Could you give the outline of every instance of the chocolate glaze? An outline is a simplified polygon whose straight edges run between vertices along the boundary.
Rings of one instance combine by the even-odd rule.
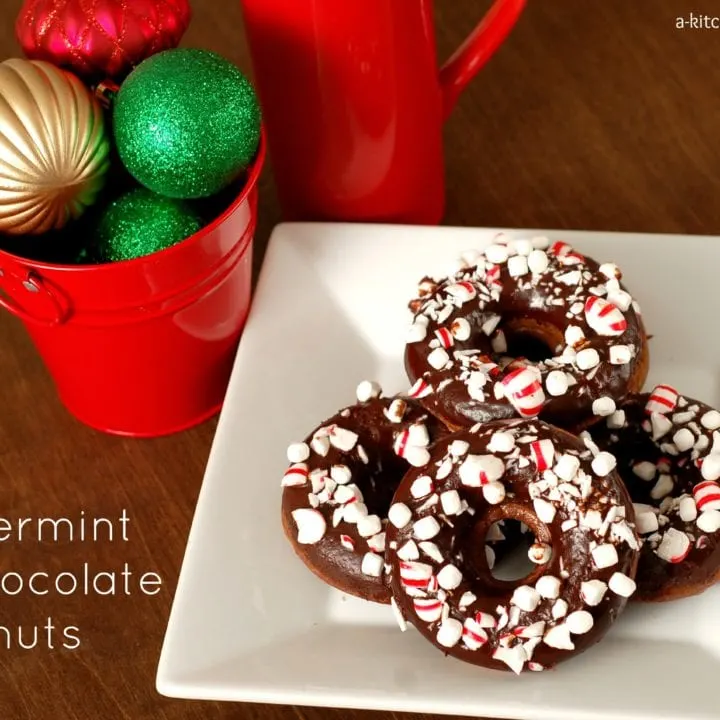
[[[416,626],[429,641],[451,656],[484,667],[507,670],[510,663],[492,655],[504,643],[522,658],[522,669],[540,670],[556,665],[600,640],[626,604],[626,598],[607,588],[598,605],[588,606],[581,591],[583,581],[598,580],[607,584],[615,572],[634,577],[640,546],[633,524],[634,518],[632,502],[615,470],[600,478],[592,467],[594,447],[559,429],[536,420],[495,421],[448,436],[435,443],[428,466],[410,469],[395,493],[394,504],[404,503],[412,512],[412,520],[402,528],[388,524],[386,560],[391,566],[393,600],[402,618]],[[551,545],[551,558],[525,578],[511,583],[493,578],[485,561],[484,540],[487,528],[498,519],[510,517],[522,521],[532,529],[538,541]],[[575,649],[559,649],[544,643],[548,631],[566,621],[565,617],[553,618],[552,609],[557,599],[542,598],[534,610],[521,610],[510,601],[517,586],[533,586],[543,575],[560,579],[559,597],[568,603],[567,616],[583,609],[591,614],[594,624],[587,633],[570,635]],[[503,501],[492,505],[485,496],[485,488],[467,486],[460,477],[472,464],[474,456],[492,455],[503,460],[504,471],[499,481],[507,492]],[[486,613],[498,622],[495,628],[486,627],[487,642],[477,650],[466,646],[465,634],[451,647],[438,644],[439,629],[449,620],[458,621],[471,630],[478,612]],[[539,473],[529,444],[537,440],[549,440],[553,442],[555,470],[562,455],[577,457],[580,466],[571,482],[559,481],[554,472]],[[408,586],[407,576],[416,568],[405,559],[413,556],[411,541],[420,547],[416,561],[430,567],[434,579],[420,589]],[[428,554],[418,545],[418,519],[434,517],[440,528],[431,541],[437,549]],[[614,545],[618,562],[601,569],[595,566],[591,551],[593,543]],[[429,621],[420,618],[415,604],[416,598],[430,602],[437,599],[444,604],[440,618]],[[442,589],[442,570],[451,563],[463,574],[460,584],[454,589]],[[463,510],[458,514],[446,515],[444,492],[454,490],[460,495]],[[496,433],[511,433],[515,444],[510,452],[492,452]],[[433,479],[433,493],[420,498],[413,495],[413,484],[427,474]],[[539,520],[534,500],[545,500],[555,508],[555,517]],[[521,628],[542,622],[536,638],[516,637]],[[598,510],[602,526],[593,530],[586,521],[586,511]],[[469,444],[465,453],[457,442]],[[476,597],[468,603],[468,591]],[[398,517],[393,506],[390,518]]]
[[[308,459],[301,464],[307,471],[308,477],[302,484],[284,487],[282,499],[282,518],[285,531],[296,552],[306,565],[323,580],[344,592],[375,602],[389,603],[390,597],[385,570],[377,578],[362,572],[363,556],[370,551],[383,558],[387,513],[394,491],[410,464],[394,452],[393,444],[399,434],[414,425],[425,425],[431,440],[441,434],[447,434],[446,430],[417,403],[403,399],[406,408],[400,421],[392,423],[386,414],[394,399],[377,397],[344,409],[312,431],[304,441],[311,450]],[[332,466],[346,465],[352,476],[343,486],[355,490],[356,502],[366,505],[365,515],[378,515],[382,531],[369,538],[361,537],[356,523],[340,519],[343,505],[334,499],[338,486],[329,476]],[[312,508],[312,502],[324,518],[326,529],[322,538],[314,544],[300,544],[297,539],[298,529],[292,514],[294,510]],[[349,430],[358,436],[351,450],[341,450],[330,443],[324,456],[312,447],[312,439],[324,435],[333,427]],[[354,547],[350,550],[341,543],[341,536],[346,536]],[[328,498],[321,494],[323,490],[330,490]]]
[[[669,600],[702,592],[720,578],[720,530],[707,533],[698,527],[697,518],[685,520],[680,517],[680,499],[685,498],[686,519],[692,517],[692,508],[697,512],[692,488],[705,481],[697,464],[713,452],[720,452],[720,419],[712,408],[698,401],[678,395],[676,409],[664,413],[670,423],[654,433],[650,414],[645,410],[652,393],[631,396],[620,408],[620,412],[595,426],[590,433],[599,446],[615,454],[618,461],[618,469],[634,502],[650,506],[657,519],[650,527],[658,525],[657,529],[645,532],[637,577],[638,591],[634,599],[650,601]],[[663,538],[671,528],[688,536],[691,549],[683,561],[675,563],[662,559],[657,553]],[[683,428],[692,431],[693,448],[681,452],[673,440],[676,433]],[[664,497],[652,497],[651,493],[664,473],[672,478],[672,487]],[[641,473],[641,462],[649,463],[655,468]],[[640,475],[648,477],[652,471],[654,477],[644,481]],[[719,418],[714,422],[707,422],[714,415]],[[637,468],[639,475],[632,468]]]
[[[418,322],[427,322],[427,333],[422,340],[411,337],[406,346],[405,367],[411,383],[423,377],[432,387],[434,392],[421,399],[423,405],[453,428],[466,427],[476,422],[515,417],[519,414],[505,397],[495,396],[495,389],[506,375],[518,366],[503,348],[503,334],[530,337],[548,346],[551,358],[538,362],[522,361],[538,368],[546,399],[538,417],[560,427],[576,431],[595,421],[592,406],[594,400],[607,396],[619,401],[641,388],[647,373],[648,360],[647,339],[637,304],[620,283],[620,273],[614,265],[600,265],[594,260],[579,255],[560,242],[545,251],[548,264],[544,271],[511,276],[508,262],[493,265],[481,254],[477,263],[442,281],[425,278],[420,282],[419,297],[409,304],[414,313],[414,331]],[[586,300],[595,295],[612,302],[622,310],[628,328],[619,336],[600,335],[588,324],[584,310]],[[429,353],[440,344],[434,332],[441,328],[451,328],[459,318],[470,322],[470,337],[464,340],[456,338],[453,346],[447,349],[452,363],[440,369],[433,368],[428,361]],[[561,370],[568,374],[571,385],[563,395],[554,396],[548,390],[547,377],[552,370]],[[531,241],[509,241],[510,258],[528,252],[530,244],[537,253],[549,247],[546,238],[535,238]],[[595,368],[583,370],[576,365],[576,352],[586,348],[595,348],[601,361]],[[478,295],[464,303],[452,296],[451,290],[463,281],[471,283]],[[467,380],[470,371],[484,372],[487,378],[479,393],[471,396]],[[609,350],[617,344],[630,348],[631,357],[628,362],[612,364]],[[566,340],[566,331],[570,324],[580,329],[583,338]],[[464,363],[456,351],[468,354]]]

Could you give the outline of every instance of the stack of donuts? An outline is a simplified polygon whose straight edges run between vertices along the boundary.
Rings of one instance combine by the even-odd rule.
[[[289,465],[282,480],[282,525],[299,558],[324,582],[354,596],[391,605],[402,630],[410,624],[443,653],[476,665],[516,673],[549,669],[601,640],[629,601],[665,601],[700,593],[720,579],[720,413],[666,384],[642,393],[649,366],[648,340],[639,308],[615,264],[595,262],[566,244],[541,237],[514,239],[501,235],[481,251],[467,252],[449,277],[420,279],[417,296],[409,304],[412,315],[405,353],[409,390],[386,397],[377,383],[363,380],[357,388],[357,400],[287,447]],[[530,565],[525,577],[512,581],[496,576],[496,561],[525,548]]]

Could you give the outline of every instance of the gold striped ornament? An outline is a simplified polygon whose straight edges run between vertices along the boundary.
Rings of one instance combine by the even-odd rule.
[[[69,220],[79,217],[95,200],[104,183],[109,164],[110,145],[101,107],[97,101],[77,77],[46,62],[20,59],[10,59],[0,63],[0,233],[15,234],[38,234],[63,227]]]

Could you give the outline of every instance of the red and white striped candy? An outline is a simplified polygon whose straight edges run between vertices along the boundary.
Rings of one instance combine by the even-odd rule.
[[[645,412],[649,414],[655,413],[666,414],[673,411],[676,407],[679,397],[679,392],[669,385],[657,385],[652,391],[646,404],[645,408]]]
[[[431,623],[441,619],[443,603],[439,600],[431,598],[413,598],[413,607],[418,618],[424,622]]]
[[[618,307],[606,300],[597,296],[591,296],[586,300],[584,308],[585,318],[589,326],[599,334],[605,336],[615,336],[620,335],[627,330],[627,322],[622,312]]]
[[[497,621],[495,617],[491,614],[483,611],[477,611],[475,615],[474,619],[478,626],[482,628],[495,628],[497,625]]]
[[[512,630],[512,634],[517,637],[525,638],[542,637],[545,629],[545,621],[539,621],[526,626],[518,626]]]
[[[548,252],[558,257],[561,257],[566,255],[573,251],[573,248],[568,244],[564,242],[560,241],[556,241],[549,248]]]
[[[409,561],[399,563],[401,584],[406,587],[424,589],[428,588],[431,579],[433,575],[433,567],[424,563]]]
[[[501,270],[499,265],[493,265],[486,270],[485,278],[488,284],[493,288],[498,288],[502,286],[500,279],[500,274]]]
[[[505,471],[505,463],[499,458],[492,455],[468,455],[459,468],[459,476],[462,484],[471,487],[479,487],[500,480]]]
[[[525,366],[512,371],[501,380],[505,395],[521,416],[526,417],[533,417],[539,414],[545,402],[545,396],[538,372],[533,367]]]
[[[707,510],[720,510],[720,484],[713,481],[704,481],[694,486],[692,492],[699,512]]]
[[[453,334],[450,329],[444,327],[440,327],[435,332],[435,336],[438,340],[443,348],[448,349],[454,345],[454,338]]]
[[[472,618],[466,618],[463,626],[462,637],[462,641],[469,649],[474,650],[478,649],[484,645],[488,640],[487,632]]]
[[[544,439],[530,443],[530,449],[531,455],[537,467],[538,471],[544,471],[552,467],[554,456],[554,446],[552,440],[548,439]]]
[[[420,377],[413,385],[407,393],[408,397],[416,399],[424,398],[433,392],[432,386]]]
[[[349,551],[353,551],[355,547],[354,540],[349,536],[345,534],[340,534],[340,541],[342,546]]]
[[[395,454],[402,458],[405,457],[406,451],[409,446],[410,434],[408,428],[399,433],[396,437],[394,442],[393,447]]]
[[[682,562],[688,555],[692,546],[687,534],[674,528],[669,528],[665,533],[658,547],[655,552],[661,559],[674,564]]]
[[[308,466],[303,463],[298,463],[290,466],[285,472],[281,484],[282,487],[300,486],[306,483],[308,478]]]
[[[404,459],[414,467],[421,467],[427,463],[430,458],[429,453],[422,444],[422,438],[418,431],[413,432],[412,428],[401,431],[396,437],[393,446],[396,455]]]
[[[469,301],[476,297],[477,291],[475,287],[471,282],[466,281],[463,281],[446,286],[446,293],[457,299],[462,303]]]
[[[581,254],[576,251],[572,251],[566,255],[561,258],[560,260],[563,265],[574,265],[581,264],[585,262],[585,257]]]

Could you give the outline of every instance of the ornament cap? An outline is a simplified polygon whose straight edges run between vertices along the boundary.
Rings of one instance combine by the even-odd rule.
[[[113,103],[120,89],[119,85],[110,79],[106,79],[98,84],[95,88],[94,93],[95,97],[99,103],[105,110],[109,110]]]

